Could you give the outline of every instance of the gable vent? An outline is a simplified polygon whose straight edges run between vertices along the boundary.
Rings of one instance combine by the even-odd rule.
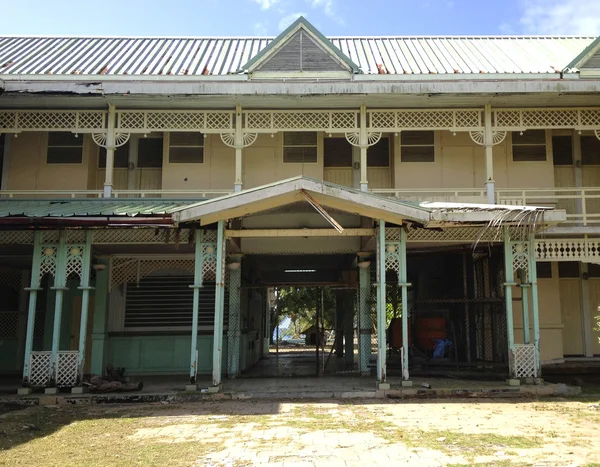
[[[347,70],[307,34],[303,31],[298,31],[293,37],[276,52],[262,65],[256,71],[277,72],[319,72]]]
[[[600,69],[600,50],[590,57],[586,63],[581,66],[582,69]]]

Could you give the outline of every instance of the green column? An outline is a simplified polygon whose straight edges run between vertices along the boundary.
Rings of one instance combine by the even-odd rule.
[[[524,344],[530,344],[530,336],[529,313],[529,293],[531,285],[528,281],[529,277],[524,274],[520,286],[521,290],[522,306],[523,333],[524,339]]]
[[[504,226],[503,229],[504,251],[505,281],[506,320],[507,326],[508,359],[510,375],[513,376],[514,372],[512,358],[514,347],[514,332],[513,315],[512,292],[512,287],[516,285],[514,281],[513,258],[512,247],[508,227]]]
[[[217,242],[216,275],[215,298],[214,331],[213,338],[213,364],[212,371],[213,387],[219,387],[221,383],[222,369],[222,354],[223,330],[224,308],[224,262],[225,254],[224,221],[218,221]]]
[[[385,242],[385,221],[381,220],[379,222],[377,253],[378,280],[377,301],[377,324],[378,346],[377,373],[377,381],[381,383],[386,383],[386,352],[387,348],[386,341],[386,282],[385,273],[386,275],[385,258],[386,249]]]
[[[407,253],[406,249],[407,243],[407,237],[406,230],[401,227],[400,232],[399,259],[398,257],[399,270],[398,273],[399,284],[401,288],[402,318],[403,350],[402,363],[403,381],[409,381],[409,357],[408,310],[408,287],[411,285],[408,283],[407,264]]]
[[[91,373],[96,374],[102,374],[104,369],[106,350],[106,335],[109,301],[110,267],[110,258],[99,258],[98,263],[99,267],[96,273],[96,282],[93,319],[92,328],[91,363]]]
[[[89,293],[94,288],[90,286],[91,254],[93,235],[93,231],[86,231],[86,241],[83,253],[81,279],[78,289],[82,291],[81,313],[79,341],[78,368],[78,375],[77,384],[81,383],[84,373],[87,332],[89,301]]]
[[[265,337],[263,345],[263,356],[268,356],[270,350],[271,334],[271,315],[269,295],[269,289],[264,289],[264,293],[265,331]]]
[[[368,366],[371,354],[371,333],[372,329],[370,299],[371,301],[371,278],[370,261],[363,260],[359,265],[359,297],[360,301],[359,308],[359,349],[360,353],[359,364],[359,370],[362,375],[369,375],[369,370]]]
[[[241,270],[241,264],[237,259],[229,265],[238,265],[230,267],[229,274],[229,305],[228,328],[228,369],[227,374],[231,379],[239,375],[240,359],[241,315],[240,304]]]
[[[536,259],[536,246],[535,235],[531,234],[529,241],[529,279],[531,286],[531,295],[534,344],[536,352],[536,376],[541,378],[540,336],[539,311],[537,278]]]
[[[67,254],[66,239],[67,231],[61,231],[60,233],[56,264],[56,270],[54,280],[54,285],[50,288],[56,291],[53,330],[51,353],[50,368],[49,372],[50,374],[49,387],[55,387],[58,370],[58,356],[59,352],[63,302],[64,291],[69,289],[66,286],[66,270]]]
[[[40,243],[41,239],[41,231],[35,231],[34,235],[34,239],[31,274],[30,287],[24,289],[30,292],[25,344],[23,374],[23,386],[29,386],[30,359],[33,346],[34,333],[37,302],[37,294],[40,289],[40,268],[43,251]]]
[[[195,253],[194,276],[194,284],[190,286],[193,290],[192,328],[191,337],[190,374],[190,382],[192,385],[196,384],[198,361],[197,339],[198,335],[199,294],[203,284],[204,246],[202,242],[203,238],[203,230],[197,229],[195,233]]]

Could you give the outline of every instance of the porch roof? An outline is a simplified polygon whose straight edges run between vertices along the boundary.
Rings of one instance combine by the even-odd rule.
[[[566,220],[566,212],[545,207],[516,206],[458,203],[419,203],[400,200],[300,176],[217,198],[210,199],[178,209],[173,215],[175,222],[192,222],[199,221],[201,225],[208,225],[218,221],[246,216],[300,201],[307,201],[307,196],[321,205],[343,211],[400,225],[406,221],[434,228],[494,222],[502,224],[509,224],[517,221],[523,223],[525,214],[543,212],[543,216],[535,216],[540,224],[555,224]]]

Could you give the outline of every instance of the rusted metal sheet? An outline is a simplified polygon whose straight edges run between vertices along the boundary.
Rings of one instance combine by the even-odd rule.
[[[0,75],[58,75],[155,76],[224,75],[241,72],[240,68],[269,44],[274,38],[246,37],[195,38],[127,37],[34,37],[7,36],[0,38]],[[594,41],[595,37],[522,37],[518,36],[480,37],[331,37],[331,42],[360,67],[361,71],[368,74],[445,74],[554,73],[562,70],[589,45]]]

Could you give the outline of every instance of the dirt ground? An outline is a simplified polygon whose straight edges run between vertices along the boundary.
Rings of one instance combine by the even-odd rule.
[[[573,400],[525,401],[518,399],[407,401],[318,401],[286,402],[253,400],[173,404],[105,406],[63,406],[33,407],[0,415],[0,465],[20,466],[145,465],[194,466],[232,466],[263,465],[283,467],[321,466],[332,467],[417,465],[421,466],[478,465],[600,466],[600,444],[597,438],[600,426],[600,406],[598,398]]]

